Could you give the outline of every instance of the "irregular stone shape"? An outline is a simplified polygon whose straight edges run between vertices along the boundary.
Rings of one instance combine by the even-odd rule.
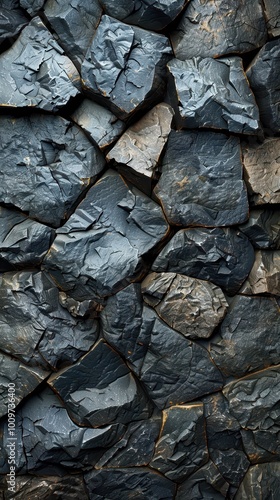
[[[42,477],[28,475],[24,476],[18,476],[16,480],[15,492],[12,497],[17,500],[24,498],[31,500],[50,500],[50,498],[54,498],[60,500],[67,498],[67,500],[88,500],[88,496],[85,489],[85,486],[82,475],[68,475],[61,477],[54,476]]]
[[[113,0],[99,0],[102,6],[107,14],[128,24],[136,25],[151,31],[156,31],[161,30],[174,20],[177,15],[181,12],[187,0],[142,0],[138,1],[134,0],[121,0],[117,3]]]
[[[25,474],[27,473],[27,469],[26,458],[23,443],[22,420],[21,412],[21,408],[17,408],[15,414],[15,422],[14,435],[11,437],[8,426],[8,420],[6,417],[1,420],[0,429],[0,438],[1,442],[0,451],[0,474],[8,474],[10,471],[10,465],[15,465],[16,473]],[[16,464],[9,464],[8,461],[11,454],[11,444],[15,445],[14,446],[15,456],[13,457]],[[6,499],[10,500],[11,496]]]
[[[280,249],[280,210],[275,210],[266,208],[264,209],[255,209],[251,210],[249,220],[245,223],[238,228],[248,237],[255,248],[266,249]]]
[[[200,280],[173,273],[151,273],[146,277],[142,283],[142,290],[144,301],[155,309],[159,316],[164,321],[172,328],[180,332],[185,336],[193,339],[210,337],[213,332],[225,315],[228,304],[222,291],[210,282]]]
[[[276,463],[271,463],[261,464],[250,467],[236,495],[235,500],[241,500],[245,499],[252,500],[259,498],[278,498],[280,494],[280,462]]]
[[[224,374],[239,377],[247,373],[268,367],[269,365],[280,363],[280,348],[279,344],[280,324],[280,312],[278,304],[274,298],[262,297],[256,297],[236,296],[231,303],[228,312],[217,333],[211,340],[210,349],[210,353],[215,363]]]
[[[280,133],[280,111],[279,107],[280,93],[279,85],[280,71],[279,58],[280,60],[280,40],[276,39],[265,44],[256,56],[247,70],[247,76],[251,87],[254,93],[260,112],[261,121],[265,128],[274,133]]]
[[[229,295],[234,295],[239,289],[251,270],[254,260],[254,251],[252,246],[247,237],[240,232],[230,228],[223,229],[217,228],[213,229],[199,228],[178,231],[170,241],[163,249],[155,260],[151,270],[161,272],[167,271],[170,272],[175,272],[205,280],[209,280],[219,286]]]
[[[146,467],[132,467],[130,468],[107,469],[99,470],[93,470],[84,474],[84,478],[88,492],[90,500],[103,500],[107,499],[114,500],[133,498],[141,500],[150,499],[170,500],[174,497],[176,486],[173,482]]]
[[[0,271],[3,272],[11,270],[16,266],[32,266],[40,264],[43,258],[47,252],[54,236],[54,230],[35,221],[18,212],[0,207]]]
[[[169,222],[176,225],[191,226],[228,226],[245,222],[248,218],[248,204],[246,188],[242,176],[242,169],[240,143],[237,137],[205,131],[171,131],[167,144],[167,148],[162,163],[162,174],[154,192],[160,201]]]
[[[240,290],[240,294],[248,294],[246,295],[269,293],[276,295],[280,295],[280,251],[256,251],[255,256],[255,261],[250,273]]]
[[[196,57],[185,61],[174,59],[169,62],[167,66],[170,74],[170,83],[169,92],[176,114],[178,128],[193,128],[202,127],[227,130],[234,133],[255,134],[260,130],[259,111],[254,97],[249,87],[243,68],[242,58],[236,57],[217,59]]]
[[[23,10],[18,8],[13,8],[6,2],[1,2],[0,11],[0,45],[5,41],[12,37],[14,37],[20,32],[23,27],[27,25],[29,21]]]
[[[116,292],[141,275],[143,271],[143,263],[142,256],[157,245],[164,237],[168,230],[168,225],[159,206],[145,195],[135,188],[129,189],[121,177],[115,172],[110,170],[89,190],[86,197],[65,225],[57,231],[57,236],[44,261],[44,266],[63,290],[78,300],[100,300],[104,297]]]
[[[0,201],[8,204],[12,204],[24,211],[29,213],[30,217],[34,217],[45,223],[59,226],[81,194],[102,170],[105,164],[105,160],[97,147],[92,144],[78,127],[58,116],[32,114],[28,117],[13,118],[9,116],[0,116],[0,136],[2,147],[2,160],[0,168]]]
[[[151,194],[152,183],[159,160],[171,129],[171,124],[173,116],[173,109],[167,103],[160,103],[153,108],[141,119],[126,130],[119,140],[106,156],[107,160],[115,160],[117,169],[140,189],[148,194]]]
[[[75,362],[80,356],[89,350],[96,340],[98,333],[98,325],[96,321],[91,319],[81,320],[73,318],[59,303],[59,294],[58,290],[46,275],[40,272],[24,271],[16,273],[10,272],[1,275],[0,298],[2,308],[0,312],[0,339],[2,351],[12,355],[31,366],[38,365],[47,366],[51,365],[54,369],[57,365]]]
[[[264,0],[264,12],[267,22],[267,26],[268,32],[270,36],[275,37],[280,35],[280,6],[278,0]]]
[[[249,2],[244,2],[240,0],[217,0],[213,1],[197,0],[192,0],[187,7],[181,20],[171,35],[172,46],[176,57],[182,60],[198,56],[205,57],[215,57],[236,52],[240,53],[249,52],[263,45],[267,38],[266,26],[262,8],[262,2],[259,0],[253,0]]]
[[[79,74],[71,60],[63,55],[63,50],[42,22],[39,17],[35,17],[22,32],[12,47],[0,56],[0,107],[35,107],[49,111],[56,111],[68,103],[70,98],[75,96],[79,93],[80,79]]]
[[[245,178],[250,196],[250,200],[253,205],[272,204],[280,203],[280,159],[279,154],[280,138],[270,138],[265,140],[262,144],[243,145],[242,148],[245,171]]]
[[[192,404],[194,405],[175,406],[163,411],[162,422],[162,426],[159,438],[156,444],[155,453],[150,466],[156,469],[170,479],[178,482],[182,481],[207,462],[208,458],[208,452],[206,438],[203,404]]]
[[[88,133],[92,140],[102,149],[104,149],[117,139],[125,129],[125,123],[117,118],[112,112],[89,99],[84,99],[80,105],[71,116],[72,120],[78,124],[84,131]]]
[[[252,464],[270,462],[280,461],[280,427],[278,423],[278,426],[270,432],[270,429],[266,430],[254,430],[256,431],[248,430],[243,430],[241,431],[244,449],[249,459]]]
[[[20,6],[26,10],[31,17],[36,15],[42,8],[45,2],[45,0],[20,0]]]
[[[221,475],[211,460],[209,462],[194,473],[178,487],[177,494],[175,498],[176,500],[197,499],[222,500],[226,498],[229,487],[229,485]]]
[[[62,370],[51,377],[48,382],[64,401],[71,418],[80,425],[99,426],[114,423],[128,423],[132,421],[148,418],[151,411],[151,406],[147,398],[126,365],[117,353],[106,343],[99,341],[92,350],[71,367]]]
[[[99,4],[98,0],[91,0],[90,2],[86,0],[73,0],[70,2],[67,0],[48,0],[45,5],[44,9],[44,13],[52,29],[56,32],[60,44],[73,62],[79,67],[82,62],[101,17],[102,9]]]
[[[162,96],[164,89],[164,79],[166,72],[165,65],[171,57],[172,51],[167,37],[124,24],[104,14],[97,29],[91,45],[88,50],[81,69],[82,80],[84,88],[97,99],[97,98],[114,112],[119,118],[124,119],[137,110],[147,108]]]

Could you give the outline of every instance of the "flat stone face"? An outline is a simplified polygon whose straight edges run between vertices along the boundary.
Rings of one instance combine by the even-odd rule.
[[[75,500],[79,497],[79,500],[89,500],[85,490],[85,486],[82,475],[67,475],[62,477],[52,476],[45,477],[29,476],[18,476],[16,483],[15,492],[12,496],[16,499],[19,500],[24,497],[32,500],[36,500],[40,498],[40,500],[49,500],[51,495],[58,500],[63,500],[63,498],[67,498],[69,500]]]
[[[280,133],[280,112],[279,108],[280,92],[279,86],[280,70],[279,62],[280,56],[280,40],[276,39],[264,45],[255,58],[247,70],[247,75],[251,89],[253,90],[260,112],[261,121],[265,129],[274,133]]]
[[[236,495],[236,500],[242,500],[245,498],[256,498],[260,495],[264,497],[268,494],[272,498],[278,498],[280,491],[280,462],[276,463],[268,463],[260,464],[250,467]]]
[[[142,283],[142,292],[144,297],[144,301],[155,309],[161,319],[166,322],[169,326],[178,331],[188,338],[196,339],[209,337],[225,315],[228,304],[221,289],[209,282],[200,280],[182,275],[173,273],[151,273],[146,277]]]
[[[266,26],[262,8],[262,4],[260,0],[253,0],[249,2],[244,2],[240,0],[218,0],[205,2],[205,0],[192,0],[187,7],[181,20],[171,35],[172,46],[176,57],[182,60],[197,56],[206,57],[216,57],[226,54],[230,54],[235,52],[242,53],[250,51],[263,45],[267,38]]]
[[[275,37],[280,35],[280,6],[278,0],[264,0],[264,12],[267,22],[267,26],[268,32],[270,36]]]
[[[20,6],[26,10],[30,16],[33,16],[37,14],[38,12],[43,6],[45,2],[45,0],[20,0]]]
[[[90,189],[85,198],[64,226],[57,231],[57,235],[51,248],[44,261],[46,268],[61,288],[79,300],[101,298],[116,292],[141,275],[143,268],[142,255],[152,249],[161,241],[168,231],[168,225],[159,206],[149,198],[135,188],[129,188],[118,174],[110,170]]]
[[[255,261],[250,273],[240,290],[241,294],[251,295],[269,293],[276,295],[280,295],[280,251],[257,251],[255,254]]]
[[[247,145],[243,144],[242,149],[245,172],[245,178],[252,205],[273,204],[280,203],[280,160],[279,156],[280,138],[268,138],[261,144],[255,143],[257,144]]]
[[[104,14],[102,18],[82,65],[81,72],[84,88],[89,92],[100,99],[121,119],[125,118],[138,109],[149,106],[151,100],[156,100],[161,96],[164,89],[165,65],[170,58],[172,51],[167,37],[124,24]]]
[[[256,297],[236,296],[230,305],[228,312],[219,329],[216,336],[213,337],[210,346],[210,353],[215,363],[224,374],[239,377],[245,375],[246,373],[262,369],[274,364],[280,363],[279,335],[280,331],[280,317],[279,306],[274,298],[264,297]]]
[[[211,460],[209,462],[193,474],[178,487],[177,494],[175,498],[177,500],[184,500],[194,498],[199,498],[215,500],[224,500],[227,496],[229,485],[220,473]]]
[[[175,406],[163,411],[161,431],[156,445],[154,457],[150,463],[150,466],[156,469],[170,479],[180,482],[207,462],[208,458],[208,452],[206,440],[205,424],[203,412],[203,404],[195,404],[175,407]]]
[[[185,61],[174,59],[169,62],[167,66],[170,74],[170,97],[174,102],[174,108],[177,112],[177,127],[194,128],[202,127],[227,130],[234,133],[256,134],[260,128],[259,113],[255,99],[249,87],[243,68],[242,58],[238,57],[216,59],[196,57]]]
[[[228,226],[246,221],[248,217],[248,204],[246,188],[242,176],[242,169],[240,143],[237,137],[231,137],[213,132],[207,132],[171,131],[167,144],[167,148],[162,163],[162,174],[154,192],[160,201],[169,222],[176,225],[191,226]]]
[[[25,14],[21,9],[11,9],[8,2],[1,2],[0,13],[0,45],[6,40],[17,35],[24,26],[28,24],[29,21],[27,16]]]
[[[208,280],[219,286],[229,295],[234,295],[239,289],[251,270],[254,260],[254,251],[252,246],[247,237],[240,232],[230,228],[222,229],[192,228],[178,231],[175,235],[159,254],[153,263],[152,270],[158,272],[175,272],[200,279],[204,280]]]
[[[162,152],[168,138],[171,128],[171,124],[174,113],[172,107],[165,103],[160,103],[150,110],[144,117],[127,129],[115,145],[109,152],[106,158],[109,160],[113,160],[118,164],[117,169],[126,177],[141,189],[149,194],[151,191],[151,183]]]
[[[251,210],[249,219],[246,223],[241,225],[239,228],[250,240],[254,247],[260,249],[280,249],[280,210],[273,210],[268,208],[260,209],[256,208]]]

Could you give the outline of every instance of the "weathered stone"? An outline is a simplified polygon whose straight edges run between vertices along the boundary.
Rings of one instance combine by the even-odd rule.
[[[85,89],[112,110],[119,118],[124,119],[131,115],[134,111],[148,107],[162,96],[164,89],[165,65],[170,58],[172,51],[167,37],[124,24],[104,14],[97,29],[91,45],[86,54],[81,70],[83,84]]]
[[[203,404],[192,404],[194,405],[175,406],[163,411],[161,431],[156,445],[154,457],[150,463],[150,466],[156,469],[170,479],[178,482],[182,481],[207,462],[208,458],[208,452],[206,440],[205,424],[203,410]]]
[[[29,21],[22,9],[16,8],[11,8],[7,1],[5,2],[1,2],[0,11],[0,45],[6,40],[17,35],[23,27],[27,25]]]
[[[279,423],[274,429],[262,430],[250,430],[246,429],[241,431],[244,449],[251,463],[255,464],[258,463],[271,462],[280,461],[280,427]]]
[[[272,204],[280,203],[280,158],[279,156],[280,138],[270,138],[265,140],[262,144],[243,145],[242,149],[244,161],[245,173],[245,178],[248,188],[250,199],[253,205]]]
[[[278,1],[279,0],[264,0],[264,12],[267,22],[267,26],[268,32],[270,36],[275,37],[280,35],[280,5]]]
[[[59,303],[70,312],[71,315],[75,317],[84,317],[90,314],[92,318],[93,317],[97,316],[99,311],[102,310],[102,305],[98,304],[93,300],[78,301],[68,296],[63,292],[59,292]]]
[[[10,465],[12,465],[8,463],[11,448],[11,444],[13,445],[15,454],[13,458],[15,463],[14,464],[16,473],[25,474],[27,473],[27,466],[25,453],[23,445],[22,420],[21,409],[17,408],[15,414],[15,421],[14,419],[15,426],[13,430],[15,435],[11,436],[10,431],[8,427],[8,421],[7,417],[1,420],[0,427],[0,440],[1,444],[0,449],[0,474],[8,474],[10,471]],[[10,497],[6,500],[10,500],[11,494]]]
[[[242,176],[242,169],[240,143],[237,137],[206,131],[171,131],[167,144],[167,148],[162,163],[162,174],[154,192],[160,201],[169,222],[176,225],[191,226],[228,226],[245,222],[248,218],[248,204],[246,188]]]
[[[280,211],[267,208],[262,209],[255,209],[251,210],[249,220],[245,223],[238,228],[248,237],[255,248],[266,249],[280,249]]]
[[[248,295],[257,294],[270,293],[276,295],[280,295],[280,251],[269,251],[256,251],[254,264],[248,277],[241,288],[239,293]]]
[[[42,8],[45,2],[45,0],[20,0],[20,6],[26,10],[30,16],[33,16],[37,14]]]
[[[188,338],[209,338],[213,332],[225,315],[228,304],[221,289],[209,282],[173,273],[151,273],[146,277],[142,283],[142,291],[145,302],[154,308],[162,320],[166,322],[170,327],[178,331]]]
[[[258,498],[266,498],[277,499],[280,494],[280,462],[276,463],[271,463],[261,464],[250,467],[235,497],[236,500],[255,500]]]
[[[98,0],[91,0],[90,2],[86,0],[73,0],[70,2],[67,0],[47,0],[44,9],[44,13],[51,27],[56,33],[58,37],[60,45],[62,46],[66,53],[75,64],[80,67],[100,19],[101,18],[102,10]]]
[[[222,288],[228,295],[234,295],[239,289],[251,270],[254,260],[254,251],[252,246],[247,237],[240,232],[230,228],[222,229],[191,228],[186,230],[180,230],[175,235],[159,254],[152,267],[152,271],[163,272],[177,272],[188,276],[192,276],[204,280],[209,280]]]
[[[88,133],[92,140],[102,149],[108,146],[118,138],[124,130],[125,126],[124,122],[120,120],[109,110],[89,99],[84,99],[80,105],[71,116],[72,120],[78,124],[84,131]]]
[[[250,463],[243,450],[240,449],[231,448],[227,450],[220,450],[216,449],[210,451],[210,456],[213,462],[225,480],[234,487],[238,487],[243,479],[249,467]]]
[[[168,225],[159,206],[149,198],[135,188],[129,189],[121,177],[114,171],[108,171],[89,191],[86,197],[65,225],[57,231],[57,235],[51,248],[44,261],[44,265],[62,289],[78,300],[88,300],[98,299],[116,292],[140,276],[143,271],[143,263],[142,256],[157,245],[161,241],[168,231]]]
[[[178,128],[193,128],[202,127],[218,129],[225,129],[231,132],[247,134],[256,134],[260,128],[259,111],[254,97],[249,87],[243,67],[242,59],[238,57],[216,59],[196,57],[185,61],[174,59],[167,64],[170,75],[169,79],[170,83],[169,90],[171,101],[176,112],[176,119]]]
[[[226,498],[229,487],[229,485],[221,475],[211,460],[209,462],[194,473],[178,487],[176,498],[176,500],[197,499],[222,500]]]
[[[82,475],[68,475],[61,477],[53,476],[41,477],[29,475],[27,476],[17,476],[15,490],[12,497],[16,500],[20,500],[24,498],[31,500],[49,500],[52,498],[59,500],[78,500],[88,500],[88,496],[85,489],[85,486]],[[4,496],[5,500],[9,498],[8,496]]]
[[[187,7],[181,20],[171,36],[173,48],[176,57],[183,60],[189,58],[198,56],[205,57],[215,57],[236,52],[240,53],[249,52],[256,48],[261,47],[265,42],[267,37],[266,26],[263,13],[261,0],[252,0],[248,3],[241,0],[217,0],[213,1],[197,0],[192,0]]]
[[[262,297],[256,297],[236,296],[231,303],[227,315],[221,324],[217,333],[211,340],[210,349],[210,353],[215,363],[224,374],[239,377],[247,373],[268,367],[274,364],[280,363],[280,348],[279,344],[280,324],[280,313],[278,304],[274,298]]]
[[[173,116],[173,109],[167,103],[161,103],[152,108],[148,113],[132,126],[128,128],[116,144],[107,155],[107,159],[117,162],[116,169],[135,184],[140,189],[149,194],[151,193],[152,183],[157,165],[171,129],[171,124]]]
[[[265,44],[256,56],[247,70],[247,76],[251,87],[254,93],[260,112],[261,121],[265,128],[274,133],[280,133],[280,111],[279,107],[280,93],[279,85],[280,71],[279,58],[280,60],[280,39],[276,39]]]

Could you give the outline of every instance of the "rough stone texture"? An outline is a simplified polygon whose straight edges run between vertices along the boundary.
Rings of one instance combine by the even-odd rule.
[[[208,458],[208,452],[206,440],[205,424],[203,412],[203,403],[183,406],[175,406],[163,411],[162,416],[162,428],[156,445],[154,457],[150,463],[150,466],[156,469],[170,479],[178,482],[182,481],[207,462]]]
[[[26,10],[30,16],[33,16],[37,14],[39,10],[41,10],[45,2],[45,0],[20,0],[20,6]]]
[[[248,217],[248,204],[246,188],[242,176],[242,169],[240,143],[238,138],[212,132],[171,131],[167,144],[167,148],[162,163],[162,174],[154,192],[160,201],[169,222],[176,225],[191,226],[228,226],[245,222]]]
[[[249,87],[243,68],[242,58],[238,57],[224,58],[216,60],[209,57],[205,58],[198,57],[184,61],[173,59],[167,65],[170,75],[170,85],[169,89],[176,113],[178,127],[193,128],[204,127],[218,129],[225,129],[233,133],[256,134],[260,128],[259,111],[254,97]]]
[[[264,0],[264,11],[267,22],[267,26],[268,32],[271,37],[276,37],[280,35],[280,4],[279,4],[278,0]]]
[[[157,245],[168,232],[168,225],[159,206],[145,195],[135,188],[129,188],[118,174],[110,170],[91,188],[78,208],[65,225],[60,228],[52,246],[44,261],[44,265],[62,289],[78,300],[101,298],[117,291],[141,275],[143,268],[142,256]]]
[[[226,314],[226,310],[228,305],[223,293],[220,289],[211,283],[204,281],[173,273],[151,273],[146,277],[142,283],[142,291],[145,302],[154,308],[160,318],[164,321],[172,328],[178,331],[188,338],[208,338]]]
[[[18,273],[9,272],[1,275],[0,296],[2,308],[0,312],[0,338],[2,351],[12,355],[30,366],[38,365],[47,366],[51,365],[54,369],[58,364],[72,363],[91,348],[97,338],[98,330],[97,321],[90,319],[80,321],[72,317],[59,303],[59,293],[56,287],[45,274],[40,272],[23,271]]]
[[[88,133],[92,140],[102,149],[104,149],[117,139],[125,129],[125,125],[123,121],[119,120],[112,112],[89,99],[84,99],[78,108],[74,112],[71,117],[84,131]]]
[[[255,143],[257,144],[247,145],[243,144],[242,148],[245,171],[245,178],[248,188],[250,199],[253,205],[272,204],[280,203],[280,157],[279,152],[280,142],[280,138],[268,138],[261,144]]]
[[[158,272],[175,272],[205,280],[209,280],[219,286],[229,295],[234,295],[239,289],[251,270],[254,260],[254,251],[252,246],[247,237],[240,232],[230,228],[222,229],[191,228],[186,230],[180,230],[175,235],[159,254],[155,260],[151,270]]]
[[[263,15],[262,4],[261,0],[251,0],[249,3],[242,0],[217,0],[213,1],[197,0],[192,0],[187,7],[181,20],[171,35],[171,39],[175,56],[179,59],[185,59],[198,56],[205,57],[215,57],[236,52],[241,53],[250,51],[261,46],[265,43],[267,36],[265,20]]]
[[[249,295],[269,293],[276,295],[280,295],[280,251],[269,251],[257,251],[255,254],[255,261],[250,273],[240,290],[240,293]]]
[[[68,475],[61,477],[54,476],[40,477],[29,475],[31,476],[17,476],[16,483],[15,492],[12,497],[17,500],[21,500],[25,498],[29,500],[48,500],[52,499],[61,500],[78,500],[88,500],[88,496],[85,489],[85,486],[82,475]],[[6,493],[5,500],[9,498]]]
[[[242,500],[245,498],[248,500],[254,500],[257,498],[266,498],[277,499],[280,494],[280,462],[274,463],[261,464],[250,467],[235,497],[236,500]]]
[[[49,111],[56,111],[68,103],[70,98],[75,96],[79,93],[80,79],[79,74],[71,60],[65,56],[64,52],[42,22],[39,17],[35,17],[22,32],[12,47],[0,56],[0,107],[35,107]]]
[[[254,93],[260,112],[261,121],[265,128],[274,133],[280,133],[280,111],[279,107],[280,93],[279,85],[280,71],[280,40],[276,39],[264,45],[255,58],[247,70],[247,76],[251,87]]]
[[[0,207],[0,271],[3,272],[12,270],[16,267],[33,266],[39,265],[50,247],[54,234],[54,230],[48,227],[28,218],[19,212]]]
[[[174,113],[172,107],[165,103],[160,103],[153,108],[143,117],[137,122],[128,128],[108,154],[106,158],[117,162],[117,170],[121,173],[146,193],[151,194],[152,183],[157,165],[171,129],[171,124]]]
[[[221,475],[211,460],[209,462],[193,474],[179,486],[177,491],[176,500],[197,499],[222,500],[226,498],[229,487],[229,485]]]
[[[84,88],[98,98],[122,119],[126,118],[135,111],[149,106],[161,97],[164,87],[164,77],[166,73],[165,65],[171,57],[172,51],[167,37],[124,24],[104,14],[102,18],[82,65],[81,72]]]
[[[0,11],[0,46],[5,41],[11,37],[15,37],[21,30],[25,26],[29,23],[28,19],[24,12],[20,9],[11,9],[8,2],[1,2]]]
[[[278,422],[278,425],[271,429],[263,430],[241,430],[243,445],[244,449],[249,459],[252,464],[259,463],[280,461],[280,427]]]
[[[259,249],[280,249],[280,210],[273,210],[268,208],[260,209],[259,208],[251,210],[249,219],[246,223],[241,225],[239,228],[250,240],[254,247]]]
[[[101,17],[102,11],[98,0],[91,0],[90,2],[86,0],[72,0],[70,3],[69,0],[48,0],[44,7],[44,13],[52,29],[56,32],[60,44],[77,67],[80,67],[95,31]]]
[[[210,353],[215,363],[224,374],[239,377],[247,373],[268,367],[274,364],[280,363],[280,348],[279,344],[280,322],[280,313],[278,304],[274,298],[264,297],[256,297],[236,296],[231,303],[228,312],[219,329],[215,337],[211,338]]]

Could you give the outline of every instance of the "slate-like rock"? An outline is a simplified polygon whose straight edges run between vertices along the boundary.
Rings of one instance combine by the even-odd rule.
[[[65,56],[63,50],[42,22],[39,17],[35,17],[22,32],[12,47],[0,56],[0,107],[35,107],[49,111],[56,111],[68,103],[69,99],[79,94],[80,79],[79,74],[71,60]]]
[[[276,209],[275,210],[268,208],[261,209],[256,208],[251,210],[248,222],[239,226],[239,229],[248,237],[255,248],[262,249],[280,249],[280,211]]]
[[[84,99],[80,105],[71,116],[72,120],[80,126],[84,131],[88,133],[92,140],[102,149],[104,149],[117,139],[125,129],[125,123],[117,118],[111,111],[104,107],[89,99]]]
[[[252,246],[247,237],[240,232],[230,228],[222,229],[192,228],[178,231],[170,241],[163,249],[153,263],[152,270],[158,272],[175,272],[200,279],[210,281],[221,287],[227,294],[234,295],[239,289],[251,270],[254,260],[254,251]]]
[[[93,470],[85,473],[84,477],[90,500],[115,500],[133,498],[141,500],[148,499],[153,500],[157,499],[164,500],[170,500],[174,497],[176,486],[173,482],[153,471],[147,467],[133,467],[129,468],[121,468],[105,470]]]
[[[8,4],[8,2],[1,2],[0,11],[0,45],[7,40],[16,36],[20,32],[23,27],[27,25],[29,21],[23,10],[19,8],[11,8],[11,5]]]
[[[209,337],[225,315],[228,304],[221,289],[209,282],[200,280],[182,275],[173,273],[151,273],[146,277],[142,283],[142,290],[144,301],[155,309],[161,319],[167,323],[172,328],[178,331],[188,338],[196,339]]]
[[[229,485],[219,472],[211,460],[208,463],[195,472],[178,487],[177,493],[175,499],[178,500],[195,499],[220,500],[224,500],[227,496]]]
[[[81,72],[84,89],[111,109],[119,118],[124,119],[131,115],[134,111],[148,107],[162,96],[164,89],[164,79],[166,72],[165,65],[171,57],[172,51],[167,37],[122,23],[104,14],[97,29],[91,45],[88,50],[82,65]]]
[[[205,131],[171,131],[169,137],[165,154],[162,161],[162,174],[154,192],[161,203],[167,218],[170,223],[183,226],[205,226],[209,227],[228,226],[245,222],[248,218],[248,204],[246,188],[242,176],[241,152],[239,139],[233,136],[229,137],[223,134]]]
[[[30,16],[33,16],[37,14],[42,8],[45,2],[45,0],[19,0],[20,4],[20,6],[26,10]]]
[[[153,108],[143,117],[137,122],[128,128],[115,145],[105,157],[109,160],[114,160],[117,164],[116,166],[119,171],[140,189],[148,194],[151,193],[152,182],[160,157],[169,135],[171,128],[171,124],[174,113],[172,107],[165,103],[160,103]]]
[[[279,107],[280,93],[279,85],[280,71],[280,67],[279,63],[280,57],[280,39],[278,38],[265,44],[256,56],[247,70],[247,75],[251,89],[253,90],[260,112],[261,121],[264,126],[269,132],[278,133],[280,132],[280,111]]]
[[[176,119],[178,128],[198,128],[202,127],[227,130],[234,133],[256,134],[260,128],[259,111],[254,97],[249,87],[243,68],[242,58],[238,57],[216,59],[196,57],[185,61],[173,58],[168,64],[170,85],[169,86],[170,99],[176,112]]]
[[[215,57],[236,52],[240,53],[249,52],[263,45],[267,38],[266,26],[262,6],[261,0],[251,0],[249,3],[242,0],[217,0],[213,1],[197,0],[192,0],[187,7],[181,20],[171,35],[171,39],[175,56],[179,59],[185,59],[198,56],[205,57]]]
[[[269,294],[280,295],[280,251],[269,251],[266,250],[262,251],[256,251],[254,264],[248,277],[241,288],[239,293],[249,295],[271,293]]]
[[[85,486],[82,475],[66,475],[62,477],[54,476],[45,476],[19,475],[16,479],[15,493],[13,495],[14,500],[21,500],[25,498],[29,500],[49,500],[54,497],[57,500],[77,500],[88,500],[88,496],[85,489]]]
[[[210,353],[215,363],[224,374],[239,377],[247,373],[268,367],[268,366],[280,363],[280,348],[279,344],[280,324],[280,312],[278,304],[274,298],[266,297],[248,297],[239,295],[235,297],[231,303],[227,315],[221,324],[217,333],[211,340],[210,349]]]
[[[245,172],[244,172],[250,198],[253,205],[274,204],[280,203],[280,161],[279,156],[280,138],[267,138],[262,144],[254,143],[256,144],[247,145],[243,144],[242,149]]]
[[[235,497],[236,500],[244,500],[242,499],[254,500],[257,498],[264,498],[277,499],[280,494],[280,462],[276,463],[272,463],[260,464],[250,467]]]
[[[0,285],[0,299],[2,307],[0,313],[0,339],[2,351],[12,355],[31,366],[37,365],[46,366],[51,365],[54,369],[57,365],[73,363],[83,354],[89,350],[96,340],[98,333],[98,326],[96,320],[88,319],[81,321],[72,317],[70,313],[59,304],[59,291],[46,275],[40,272],[23,271],[17,273],[9,272],[2,275]]]
[[[29,116],[16,118],[5,116],[0,116],[0,138],[2,146],[0,172],[0,201],[15,206],[44,223],[59,226],[83,191],[94,181],[105,165],[105,160],[97,147],[93,145],[79,128],[61,117],[48,115],[33,114]]]
[[[149,465],[156,469],[168,478],[177,482],[181,482],[208,461],[208,454],[203,406],[204,405],[200,403],[191,405],[175,406],[163,411],[162,418],[162,426],[158,441],[157,440],[154,456]]]
[[[271,431],[270,429],[264,430],[250,430],[246,429],[241,431],[243,444],[244,449],[249,459],[252,464],[270,462],[280,461],[280,427],[279,423]]]
[[[44,9],[44,13],[52,29],[58,36],[59,43],[73,62],[80,67],[100,19],[101,18],[102,10],[98,0],[91,0],[90,2],[86,0],[73,0],[70,2],[67,0],[59,0],[59,2],[52,0],[47,0]]]
[[[278,1],[279,0],[264,0],[264,12],[267,22],[267,26],[268,32],[271,37],[276,37],[280,35],[280,5]]]
[[[157,245],[164,237],[169,229],[161,209],[156,203],[135,188],[130,189],[119,175],[113,171],[108,171],[88,192],[86,197],[64,226],[57,230],[57,236],[44,261],[44,266],[63,290],[78,300],[98,299],[114,293],[139,277],[143,271],[143,263],[142,256]]]

